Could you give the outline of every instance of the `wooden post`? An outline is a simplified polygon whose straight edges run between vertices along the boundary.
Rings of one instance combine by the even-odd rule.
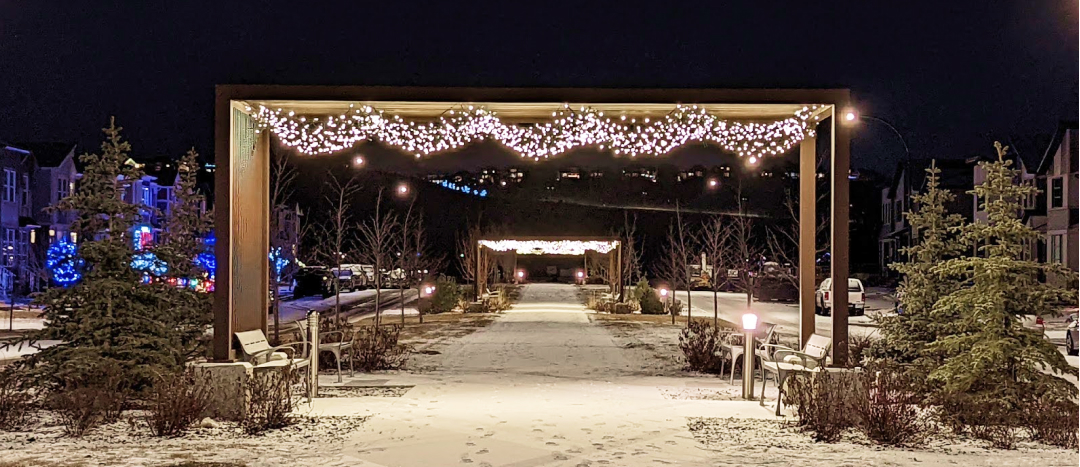
[[[816,330],[815,296],[816,280],[816,265],[815,261],[816,245],[816,194],[815,190],[816,180],[816,137],[806,137],[800,145],[799,214],[798,271],[800,318],[800,347],[804,348],[808,339]]]
[[[215,289],[213,355],[215,362],[233,361],[232,337],[235,332],[260,330],[266,335],[269,282],[268,252],[269,248],[269,150],[270,138],[268,132],[256,132],[254,120],[230,100],[219,95],[216,104],[216,137],[215,159],[218,169],[215,175],[215,229],[217,237],[214,253],[219,260],[216,271],[217,285]]]
[[[831,244],[832,308],[831,312],[833,359],[833,366],[845,365],[848,357],[848,292],[849,252],[848,248],[849,222],[849,198],[850,126],[841,123],[837,108],[834,108],[832,120],[833,138],[831,190],[832,201]],[[839,102],[838,108],[846,108],[847,102]]]

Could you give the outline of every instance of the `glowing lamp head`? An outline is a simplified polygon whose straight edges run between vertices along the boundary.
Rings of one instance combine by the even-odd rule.
[[[708,185],[710,188],[714,188],[718,186],[719,183],[718,180],[714,179],[709,179],[708,184]]]
[[[428,285],[430,286],[426,286],[422,289],[425,295],[432,295],[435,291],[435,286],[434,286]]]
[[[664,288],[661,288],[659,292],[661,297],[665,297],[667,296],[669,292],[668,289]]]
[[[742,316],[742,323],[744,331],[752,331],[756,330],[757,325],[758,321],[756,314],[751,313],[747,313]]]
[[[577,274],[576,274],[579,279],[584,278],[584,272],[582,271],[578,271]]]
[[[364,164],[365,163],[365,159],[361,156],[356,156],[353,160],[353,165],[356,166],[360,166]]]
[[[408,193],[409,189],[407,185],[403,184],[402,184],[397,187],[397,193],[400,195],[404,195]]]
[[[519,279],[524,278],[525,274],[526,273],[522,270],[518,270],[516,273],[516,275]]]
[[[848,110],[844,115],[844,120],[850,122],[852,122],[856,120],[858,116],[853,110]]]

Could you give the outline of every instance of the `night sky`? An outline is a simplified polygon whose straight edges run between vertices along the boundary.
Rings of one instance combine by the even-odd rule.
[[[1061,118],[1076,119],[1078,96],[1077,4],[1076,0],[884,2],[866,1],[836,2],[603,2],[430,2],[333,2],[262,1],[0,1],[0,141],[72,141],[94,150],[109,115],[116,115],[139,155],[179,155],[192,145],[208,154],[212,148],[213,86],[220,83],[475,86],[700,87],[851,87],[861,112],[893,122],[917,156],[960,157],[991,150],[992,139],[1052,132]],[[871,121],[856,131],[854,164],[888,172],[904,150],[890,130]]]

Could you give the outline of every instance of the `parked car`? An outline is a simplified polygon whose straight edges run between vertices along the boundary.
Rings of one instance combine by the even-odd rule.
[[[358,267],[351,267],[359,265],[342,265],[341,269],[331,267],[330,271],[337,276],[339,282],[339,286],[343,292],[367,289],[369,283],[367,275]]]
[[[1080,327],[1080,315],[1076,314],[1072,314],[1068,318],[1069,323],[1066,332],[1065,344],[1068,355],[1078,355],[1078,342],[1080,342],[1080,332],[1078,332],[1078,327]]]
[[[862,282],[858,279],[848,278],[848,300],[849,316],[863,315],[865,311],[865,291]],[[832,297],[833,297],[831,277],[822,281],[815,294],[815,309],[818,314],[830,315],[832,308]]]
[[[303,267],[296,273],[294,277],[296,284],[293,294],[293,298],[300,298],[308,296],[317,295],[321,296],[325,298],[334,294],[334,282],[332,273],[325,267],[319,266]]]

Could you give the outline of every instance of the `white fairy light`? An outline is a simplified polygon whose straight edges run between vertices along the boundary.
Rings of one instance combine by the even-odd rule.
[[[618,241],[587,241],[565,240],[552,241],[540,240],[479,240],[479,245],[499,252],[514,251],[518,254],[549,255],[583,255],[587,251],[596,251],[603,254],[613,251],[618,245]]]
[[[525,157],[537,160],[561,154],[580,147],[593,146],[609,149],[617,155],[636,156],[640,154],[662,155],[690,142],[711,142],[728,151],[756,160],[766,156],[783,154],[814,132],[814,125],[821,118],[814,114],[819,106],[807,106],[788,117],[769,123],[747,123],[724,120],[708,113],[701,107],[679,105],[669,114],[657,119],[645,118],[642,124],[632,117],[628,125],[624,114],[616,121],[591,108],[571,109],[567,103],[561,111],[552,112],[552,121],[529,126],[508,125],[502,122],[494,112],[475,106],[452,109],[433,122],[421,123],[407,121],[396,115],[388,117],[380,110],[365,106],[355,109],[352,114],[309,119],[305,116],[262,106],[253,114],[260,128],[271,129],[284,144],[307,154],[319,154],[336,152],[369,140],[376,140],[420,157],[459,148],[479,140],[492,139]]]

